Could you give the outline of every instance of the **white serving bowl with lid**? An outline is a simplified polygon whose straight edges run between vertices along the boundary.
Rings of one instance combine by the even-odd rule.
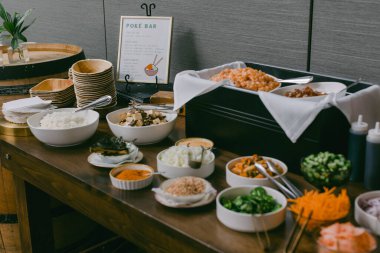
[[[238,175],[232,172],[231,170],[235,165],[235,164],[240,162],[242,158],[249,158],[253,156],[242,156],[244,157],[239,157],[234,159],[230,161],[226,164],[226,180],[228,184],[228,185],[233,186],[250,185],[265,186],[276,189],[279,188],[266,178],[251,178]],[[282,175],[285,176],[288,171],[286,164],[279,160],[274,158],[263,156],[262,156],[264,160],[269,160],[276,164],[278,164],[283,170],[283,171]],[[279,176],[273,176],[274,180],[279,180]]]
[[[163,158],[164,153],[168,151],[168,149],[161,151],[157,156],[157,171],[161,173],[161,175],[167,178],[174,178],[186,176],[191,176],[205,178],[209,176],[214,172],[215,166],[215,155],[209,150],[205,150],[205,157],[209,157],[208,161],[202,163],[201,167],[197,169],[192,168],[188,166],[179,166],[171,165],[164,161],[163,162]]]
[[[62,129],[42,128],[40,122],[47,114],[55,112],[68,112],[73,113],[78,108],[62,108],[60,109],[48,110],[35,114],[31,116],[27,119],[27,123],[33,135],[40,141],[48,145],[53,146],[60,147],[71,146],[79,144],[85,141],[91,137],[96,131],[98,126],[99,120],[99,115],[96,111],[90,110],[84,110],[79,112],[75,112],[75,114],[86,119],[87,123],[82,126],[66,128]]]
[[[177,112],[167,113],[161,113],[165,115],[168,122],[156,125],[142,126],[123,126],[119,124],[120,120],[120,116],[130,110],[130,108],[124,108],[108,113],[106,119],[110,128],[112,132],[115,136],[120,137],[127,141],[131,141],[135,140],[134,143],[138,145],[146,145],[155,143],[159,142],[167,137],[174,128],[177,116]]]
[[[268,187],[261,186],[266,190],[267,194],[272,196],[281,206],[279,209],[271,212],[260,215],[243,213],[236,212],[228,209],[224,207],[221,203],[221,199],[224,198],[232,199],[238,196],[250,194],[251,190],[252,190],[260,186],[249,185],[244,186],[232,187],[223,190],[217,195],[216,202],[216,209],[217,217],[219,221],[230,229],[242,232],[260,232],[266,230],[270,230],[277,227],[285,221],[286,212],[287,200],[283,194],[278,191]]]

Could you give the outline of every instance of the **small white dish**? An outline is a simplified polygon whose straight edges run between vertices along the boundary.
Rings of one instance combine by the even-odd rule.
[[[104,162],[100,159],[99,158],[98,154],[94,153],[91,153],[88,157],[88,159],[87,159],[89,163],[97,167],[109,168],[113,168],[120,165],[124,163],[136,163],[140,162],[143,158],[143,154],[140,150],[134,160],[126,160],[121,163],[108,163]]]
[[[156,201],[165,206],[175,208],[193,208],[206,205],[214,201],[217,195],[217,193],[216,191],[209,194],[200,200],[196,202],[190,203],[179,203],[171,201],[160,195],[156,193],[155,192],[155,197]]]
[[[197,177],[206,178],[212,174],[214,172],[215,168],[215,155],[209,150],[205,150],[205,156],[209,156],[212,158],[207,162],[203,162],[200,168],[199,169],[195,169],[188,166],[186,167],[181,167],[170,165],[166,163],[162,160],[162,158],[163,154],[169,149],[166,149],[162,151],[157,155],[157,171],[161,173],[163,177],[170,178],[174,178],[186,176],[192,176]]]
[[[128,164],[124,164],[112,169],[109,173],[112,185],[117,188],[123,190],[136,190],[144,188],[151,184],[153,180],[154,171],[152,167],[148,166],[149,165],[141,164],[130,163]],[[147,171],[150,173],[148,177],[142,179],[136,180],[123,180],[116,177],[120,173],[127,170],[131,171],[136,170],[140,170]]]
[[[215,199],[217,191],[212,187],[211,183],[204,179],[199,177],[182,177],[180,178],[170,179],[165,181],[157,188],[152,188],[152,191],[155,192],[156,198],[161,203],[162,201],[165,205],[173,207],[193,207],[198,206],[203,204],[201,203],[210,203],[207,201],[213,201],[209,198]],[[203,183],[204,187],[204,191],[201,193],[193,195],[188,195],[184,196],[178,195],[174,195],[165,191],[169,187],[174,183],[179,180],[185,179],[186,178],[193,180],[197,180]]]
[[[285,96],[286,93],[290,91],[294,91],[296,89],[303,89],[308,86],[314,90],[321,92],[326,93],[326,95],[316,96],[311,97],[291,98],[293,99],[310,101],[314,101],[317,102],[323,100],[328,94],[335,93],[337,94],[337,98],[345,96],[345,92],[342,90],[346,89],[346,85],[342,83],[336,82],[316,82],[312,83],[297,85],[292,85],[279,88],[273,91],[272,93],[279,95]]]

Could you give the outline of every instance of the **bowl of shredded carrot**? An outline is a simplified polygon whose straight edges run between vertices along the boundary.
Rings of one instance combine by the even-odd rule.
[[[151,184],[153,180],[154,170],[149,165],[139,164],[130,163],[128,164],[124,164],[113,169],[109,173],[111,181],[114,187],[125,190],[135,190],[140,189],[146,187]]]
[[[323,193],[316,190],[305,191],[304,195],[296,199],[288,199],[289,207],[288,209],[291,211],[300,225],[304,224],[307,220],[307,218],[311,213],[310,219],[306,227],[307,231],[311,232],[319,228],[336,222],[345,218],[349,214],[350,208],[350,201],[346,189],[342,189],[339,194],[335,194],[336,187],[330,188],[332,189],[324,188]]]

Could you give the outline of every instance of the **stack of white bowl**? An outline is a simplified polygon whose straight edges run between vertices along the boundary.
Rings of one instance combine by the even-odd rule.
[[[97,59],[88,59],[79,61],[72,65],[70,73],[72,77],[74,84],[74,88],[78,107],[82,107],[99,98],[105,95],[109,95],[113,98],[111,104],[99,109],[105,109],[114,107],[117,103],[117,99],[115,86],[114,73],[113,67],[111,62],[105,60]]]
[[[53,105],[57,107],[67,107],[73,105],[75,101],[75,97],[74,88],[72,80],[66,79],[58,79],[52,78],[54,79],[47,79],[41,82],[29,90],[31,97],[35,97],[37,96],[44,100],[51,100]]]

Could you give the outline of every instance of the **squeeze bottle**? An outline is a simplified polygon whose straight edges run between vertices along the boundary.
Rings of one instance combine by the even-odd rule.
[[[376,125],[374,129],[369,130],[366,140],[366,149],[365,164],[364,185],[367,189],[372,190],[380,190],[380,123],[376,121]]]
[[[359,115],[357,122],[353,122],[349,131],[348,152],[348,158],[351,162],[351,175],[350,180],[356,182],[362,182],[364,178],[365,154],[366,142],[366,138],[368,131],[368,125],[365,121],[364,123],[362,115]]]

